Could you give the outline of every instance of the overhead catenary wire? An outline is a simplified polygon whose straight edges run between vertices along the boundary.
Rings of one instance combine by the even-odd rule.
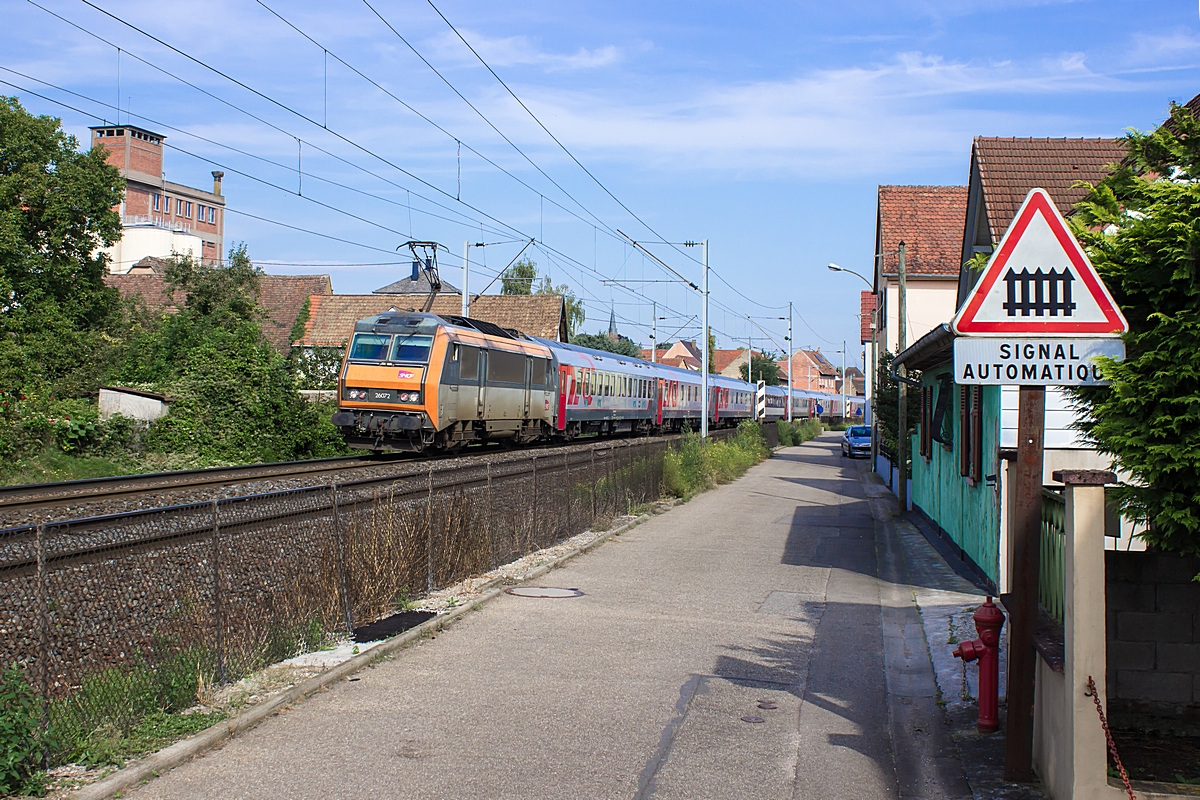
[[[268,102],[325,131],[365,154],[375,159],[400,172],[408,177],[429,188],[438,194],[446,197],[451,200],[454,200],[453,195],[395,163],[389,159],[382,156],[370,149],[356,142],[352,139],[338,132],[328,128],[327,121],[323,122],[318,122],[307,115],[291,107],[285,103],[279,101],[222,71],[192,56],[181,49],[173,46],[133,24],[106,10],[90,0],[80,0],[86,5],[119,23],[152,40],[183,57],[223,78]],[[603,275],[594,265],[591,269],[587,269],[587,265],[556,248],[551,248],[547,244],[542,252],[547,255],[551,252],[554,253],[566,262],[570,263],[578,268],[582,278],[585,272],[599,277],[603,280],[607,280],[613,283],[617,283],[622,290],[648,302],[649,298],[639,292],[634,291],[629,287],[621,284],[611,277]],[[259,122],[304,144],[308,144],[309,140],[296,136],[290,132],[270,122],[263,118],[237,106],[196,85],[174,75],[171,76],[189,86],[219,101],[226,105],[250,116]],[[314,146],[315,149],[328,155],[333,158],[338,160],[377,179],[383,180],[394,186],[405,189],[406,192],[411,192],[411,188],[398,185],[390,181],[386,178],[361,166],[336,155],[325,149],[318,146]],[[459,202],[461,206],[482,217],[486,220],[499,226],[506,231],[510,231],[520,234],[520,230],[498,218],[479,209],[469,203]],[[84,30],[74,23],[57,14],[46,9],[30,0],[31,4],[46,11],[57,18],[72,25],[77,28]],[[425,201],[444,209],[450,210],[449,207],[419,193],[416,193],[421,200]],[[332,185],[336,185],[351,191],[362,191],[328,179],[322,179]],[[136,56],[132,56],[161,72],[171,73],[147,61]],[[552,204],[578,218],[578,215],[552,200]],[[654,230],[634,214],[627,208],[624,209],[637,219],[649,230]],[[338,237],[331,237],[336,240],[345,241],[352,244],[359,245],[359,243],[348,240],[342,240]],[[413,207],[411,202],[403,205],[411,213]],[[602,220],[597,220],[607,231],[608,226],[604,224]],[[274,223],[275,221],[264,217],[260,217],[266,221]],[[659,304],[665,308],[671,308],[664,302]],[[115,48],[117,46],[105,40],[100,39]],[[453,209],[454,214],[461,215],[463,213]],[[464,224],[457,220],[447,220],[459,224]],[[714,332],[718,332],[725,336],[729,335],[715,329]],[[375,199],[383,199],[384,203],[389,201],[385,198],[378,198],[378,195]],[[543,194],[539,193],[540,199],[546,199]],[[419,213],[432,214],[419,209]],[[739,295],[751,302],[756,302],[750,300],[739,293]],[[432,216],[443,219],[447,219],[434,214]],[[295,195],[299,193],[289,191],[289,194]],[[295,226],[288,226],[284,226],[296,229]],[[256,157],[252,154],[247,154],[251,157]],[[175,148],[185,152],[181,148]],[[265,159],[268,163],[271,159]],[[763,304],[754,303],[758,306]],[[220,163],[214,161],[209,163]],[[718,272],[717,277],[721,278]],[[591,178],[595,179],[594,174]],[[538,120],[539,125],[542,123]],[[365,221],[370,224],[369,220]],[[506,90],[509,88],[505,86]]]

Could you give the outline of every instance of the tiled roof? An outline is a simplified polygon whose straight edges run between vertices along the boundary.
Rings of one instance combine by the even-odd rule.
[[[665,357],[661,359],[660,363],[693,371],[700,371],[702,364],[701,360],[685,355],[679,356]]]
[[[712,367],[714,371],[720,373],[730,366],[746,353],[744,349],[732,349],[728,350],[714,349],[712,353],[713,364]]]
[[[272,275],[261,275],[259,282],[259,303],[267,310],[268,318],[261,324],[264,334],[273,347],[285,354],[291,345],[290,334],[304,303],[311,296],[332,296],[331,280],[329,275],[298,275],[294,276]]]
[[[423,303],[413,296],[372,294],[315,296],[310,298],[309,318],[305,327],[305,335],[297,344],[318,347],[340,346],[347,342],[357,321],[393,308],[404,310],[421,307]],[[562,296],[548,295],[482,295],[471,303],[471,317],[527,334],[565,342],[565,320]],[[461,311],[461,297],[438,295],[430,311],[436,314],[458,315]]]
[[[876,297],[870,290],[864,290],[860,292],[860,335],[861,343],[865,344],[873,340],[873,332],[871,328],[873,320],[873,316],[876,306]]]
[[[803,353],[820,372],[824,376],[837,375],[837,370],[829,360],[818,350],[800,350],[799,353]]]
[[[1031,188],[1046,189],[1063,215],[1071,213],[1074,204],[1084,197],[1088,189],[1075,187],[1079,182],[1096,183],[1109,173],[1109,165],[1119,163],[1127,154],[1122,140],[1103,138],[1019,138],[975,137],[973,147],[973,162],[977,165],[993,242],[999,242]]]
[[[374,294],[410,294],[429,295],[430,285],[425,273],[421,272],[415,282],[410,276],[399,280],[373,291]],[[442,279],[440,292],[461,296],[461,291],[446,280]]]
[[[326,275],[263,275],[259,279],[259,302],[268,315],[262,322],[262,330],[269,343],[278,351],[286,353],[290,345],[290,332],[306,299],[311,295],[328,295],[332,292],[330,277]],[[106,283],[118,289],[124,297],[139,295],[151,311],[176,313],[186,302],[185,292],[177,291],[168,296],[165,278],[158,274],[109,274],[105,278]]]
[[[968,195],[968,186],[878,186],[878,223],[877,240],[883,255],[883,275],[895,275],[898,271],[898,245],[902,240],[906,245],[906,274],[914,276],[958,276],[959,272]]]

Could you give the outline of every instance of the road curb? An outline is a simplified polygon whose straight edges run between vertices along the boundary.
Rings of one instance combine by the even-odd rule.
[[[504,593],[506,577],[498,576],[479,586],[484,592],[459,608],[438,616],[349,659],[265,702],[126,766],[98,781],[70,794],[70,800],[106,800],[155,778],[215,748],[237,735],[248,731],[266,719],[301,702],[330,685],[354,674],[378,659],[396,652],[427,635],[441,630],[461,617]],[[518,585],[541,577],[576,557],[591,551],[611,539],[652,518],[652,514],[642,514],[533,570],[520,581],[508,585]]]

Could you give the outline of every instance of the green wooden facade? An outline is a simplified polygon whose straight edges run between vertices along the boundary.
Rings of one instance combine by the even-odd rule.
[[[938,377],[952,373],[952,364],[948,362],[940,367],[922,370],[922,385],[932,387],[935,405],[942,390],[949,392],[942,435],[952,443],[931,442],[930,456],[920,456],[920,433],[911,436],[912,470],[912,502],[946,532],[950,538],[978,568],[996,584],[1000,583],[999,564],[1001,498],[998,492],[999,478],[989,484],[983,476],[999,476],[1000,388],[995,386],[982,386],[982,475],[980,480],[974,482],[960,473],[960,457],[964,442],[960,421],[961,387]],[[910,403],[919,395],[917,387],[910,387]]]

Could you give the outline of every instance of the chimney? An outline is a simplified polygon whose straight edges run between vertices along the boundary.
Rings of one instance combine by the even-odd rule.
[[[220,196],[222,193],[222,180],[225,174],[221,171],[213,171],[212,174],[214,180],[213,187],[213,194]]]

